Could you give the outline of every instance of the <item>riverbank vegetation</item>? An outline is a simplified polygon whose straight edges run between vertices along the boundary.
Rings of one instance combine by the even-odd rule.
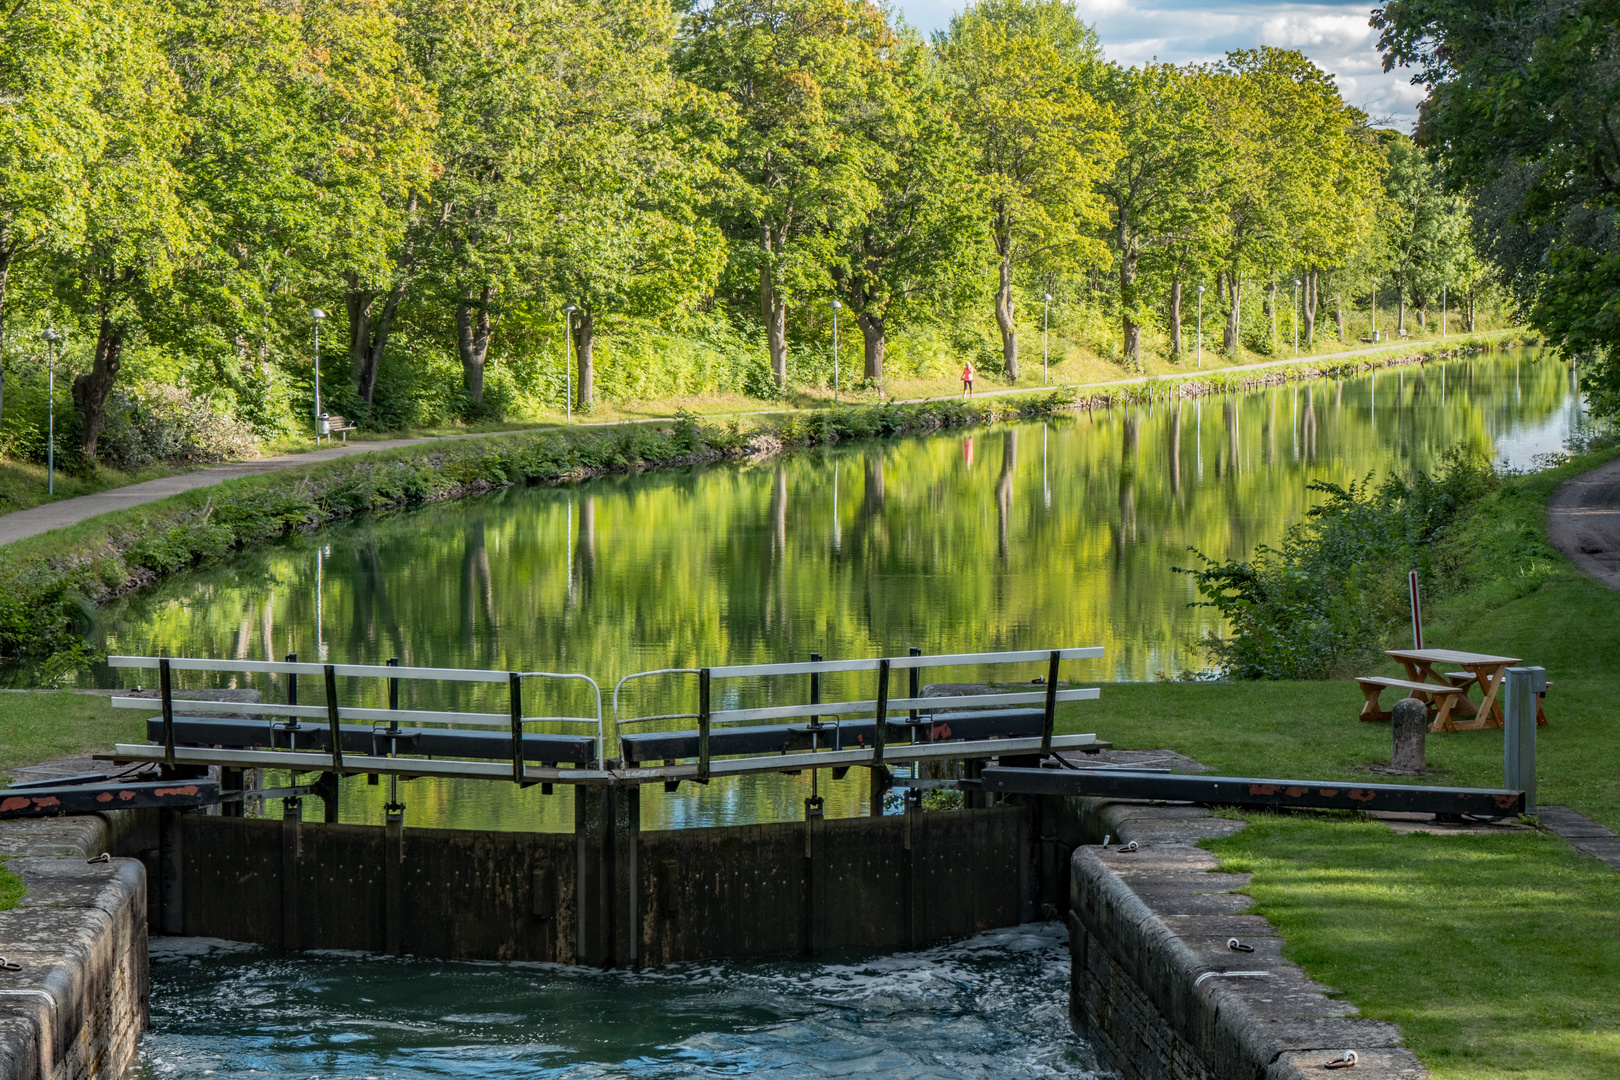
[[[379,431],[587,412],[602,403],[713,395],[771,401],[947,383],[970,361],[987,381],[1037,383],[1048,343],[1059,380],[1265,358],[1345,349],[1363,339],[1432,335],[1443,309],[1452,333],[1512,323],[1485,261],[1469,242],[1464,207],[1405,135],[1375,129],[1301,53],[1265,48],[1186,67],[1109,63],[1094,32],[1062,0],[980,0],[927,43],[889,9],[860,0],[727,0],[687,12],[638,0],[374,0],[267,5],[254,0],[29,0],[0,26],[6,158],[0,178],[0,453],[33,462],[44,454],[48,372],[54,364],[59,463],[68,468],[216,459],[308,433],[319,410]]]

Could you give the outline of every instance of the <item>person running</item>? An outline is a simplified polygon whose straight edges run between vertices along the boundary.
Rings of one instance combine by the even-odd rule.
[[[974,376],[975,374],[974,369],[970,361],[966,361],[961,376],[963,384],[963,397],[965,401],[972,396]]]

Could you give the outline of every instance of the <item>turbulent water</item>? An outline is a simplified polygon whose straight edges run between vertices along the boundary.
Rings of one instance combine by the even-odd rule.
[[[636,1078],[732,1077],[759,1073],[790,1080],[803,1077],[986,1078],[1091,1077],[1096,1063],[1067,1020],[1068,957],[1059,928],[1047,925],[992,932],[937,949],[833,962],[791,961],[681,965],[638,974],[546,965],[456,963],[338,953],[287,954],[203,939],[153,939],[152,1023],[133,1075],[140,1078],[268,1077],[370,1080],[472,1076],[483,1078]]]

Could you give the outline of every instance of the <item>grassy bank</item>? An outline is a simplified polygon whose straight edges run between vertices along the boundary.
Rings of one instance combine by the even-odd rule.
[[[1221,857],[1223,870],[1254,873],[1244,891],[1284,935],[1286,956],[1360,1007],[1366,1016],[1400,1024],[1407,1044],[1439,1080],[1477,1080],[1512,1075],[1534,1080],[1606,1080],[1620,1074],[1620,937],[1613,933],[1614,914],[1620,910],[1620,876],[1552,835],[1527,831],[1504,835],[1398,835],[1378,823],[1257,815],[1241,833],[1206,845]]]

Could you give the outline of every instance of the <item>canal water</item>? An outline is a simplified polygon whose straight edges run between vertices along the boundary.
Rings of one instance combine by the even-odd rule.
[[[528,488],[347,523],[243,553],[221,564],[175,577],[103,611],[101,631],[108,652],[306,660],[586,672],[610,695],[615,679],[638,670],[774,660],[894,655],[913,645],[929,653],[1102,645],[1105,660],[1070,663],[1064,677],[1096,681],[1149,679],[1203,668],[1198,641],[1219,623],[1176,567],[1193,565],[1192,547],[1216,559],[1247,554],[1302,519],[1316,498],[1307,485],[1435,468],[1445,453],[1462,446],[1520,470],[1562,447],[1582,415],[1569,367],[1529,349],[1229,395],[1093,411],[1042,422],[837,446],[761,461],[606,478],[564,487]],[[507,785],[416,780],[406,785],[407,825],[569,830],[573,799]],[[798,819],[811,778],[757,778],[645,792],[644,828]],[[696,691],[690,678],[630,684],[623,706],[634,714],[692,712]],[[475,700],[476,687],[407,684],[402,704],[506,711],[504,699]],[[839,785],[820,777],[829,815],[864,814],[867,787],[858,769]],[[352,780],[344,795],[344,820],[380,822],[387,789]],[[595,708],[587,694],[531,685],[532,707],[575,716]],[[807,687],[763,684],[727,705],[804,698]],[[829,679],[827,695],[876,696],[851,680]],[[345,700],[380,705],[381,686],[354,686]],[[942,672],[945,679],[984,679],[985,671]]]
[[[253,1077],[388,1080],[447,1077],[655,1080],[764,1074],[784,1078],[972,1078],[986,1080],[1095,1076],[1096,1063],[1067,1020],[1068,954],[1055,923],[993,932],[931,950],[828,962],[712,963],[634,972],[538,965],[461,963],[353,954],[288,954],[204,939],[152,939],[152,1029],[143,1039],[134,1075],[141,1080]]]

